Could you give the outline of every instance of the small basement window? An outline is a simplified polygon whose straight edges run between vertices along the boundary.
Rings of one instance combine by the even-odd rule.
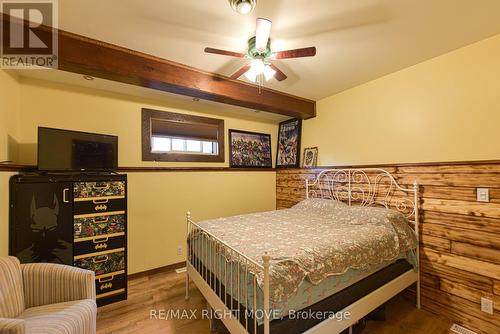
[[[168,112],[159,111],[148,109],[142,109],[142,155],[143,161],[166,161],[189,162],[224,162],[224,120],[211,118]]]

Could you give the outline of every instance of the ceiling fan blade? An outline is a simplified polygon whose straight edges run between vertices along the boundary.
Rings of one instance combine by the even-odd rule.
[[[276,72],[274,76],[278,81],[282,81],[286,79],[287,77],[278,67],[273,64],[269,64],[270,67]]]
[[[277,52],[274,54],[274,58],[277,59],[288,59],[293,58],[308,57],[315,56],[316,54],[316,48],[314,47],[306,47],[308,48],[304,48],[289,50]]]
[[[230,76],[230,79],[235,80],[237,79],[249,70],[251,66],[252,65],[248,64],[242,67],[237,71]]]
[[[215,54],[228,56],[240,58],[244,58],[246,56],[245,54],[231,51],[229,51],[218,49],[208,47],[203,50],[207,53],[210,53]]]
[[[272,22],[269,20],[263,18],[259,18],[257,19],[256,30],[256,42],[255,47],[257,51],[262,52],[266,51],[268,43],[270,36]]]

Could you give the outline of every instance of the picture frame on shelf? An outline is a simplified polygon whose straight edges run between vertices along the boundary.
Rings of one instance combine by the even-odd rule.
[[[302,162],[303,160],[303,166],[301,167],[308,168],[312,168],[317,167],[318,157],[318,147],[310,147],[304,149],[303,157]]]
[[[300,167],[300,154],[301,134],[302,120],[298,119],[290,119],[279,124],[277,153],[276,156],[276,168],[296,168]]]
[[[245,131],[233,129],[229,129],[229,153],[230,167],[235,168],[272,168],[271,134],[269,134]]]

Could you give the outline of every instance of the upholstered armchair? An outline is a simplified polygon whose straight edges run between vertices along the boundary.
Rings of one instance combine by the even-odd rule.
[[[94,272],[70,266],[43,263],[25,264],[20,264],[16,257],[0,257],[0,334],[46,334],[94,334],[96,330],[96,317],[97,309],[95,299],[95,283]]]

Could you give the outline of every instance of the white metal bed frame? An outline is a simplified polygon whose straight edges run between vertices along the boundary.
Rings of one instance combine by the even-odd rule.
[[[269,270],[271,257],[268,253],[262,255],[262,263],[257,262],[241,253],[193,222],[190,212],[187,212],[187,233],[188,241],[187,250],[186,299],[189,299],[189,279],[191,278],[212,308],[225,316],[219,317],[231,334],[247,334],[253,325],[254,334],[256,334],[258,325],[256,318],[242,318],[239,305],[237,311],[233,307],[233,298],[231,298],[229,308],[227,298],[229,289],[232,297],[237,292],[236,304],[243,294],[247,298],[242,304],[247,310],[249,305],[253,305],[253,310],[257,310],[257,282],[254,274],[253,279],[253,300],[249,301],[247,283],[244,287],[247,291],[241,291],[240,271],[245,274],[245,283],[249,274],[258,270],[263,272],[263,286],[262,315],[264,334],[270,334],[270,321],[269,317],[270,307]],[[405,214],[415,230],[416,237],[419,242],[419,188],[416,181],[410,189],[400,186],[394,176],[384,169],[372,168],[363,169],[334,169],[321,171],[313,181],[305,180],[306,198],[323,198],[344,201],[349,205],[372,206],[380,206],[397,210]],[[328,318],[305,332],[309,334],[324,334],[339,333],[347,328],[351,331],[354,324],[369,313],[416,282],[416,306],[420,309],[420,272],[411,269],[338,312],[349,312],[351,317],[342,319]],[[218,259],[224,254],[231,254],[231,258],[238,257],[238,286],[234,289],[232,271],[229,283],[226,260],[222,266]],[[189,245],[189,236],[194,230],[203,233],[207,242]],[[200,250],[204,257],[193,262],[194,255],[192,249]],[[216,273],[211,273],[203,263],[213,265]],[[416,255],[417,265],[419,269],[419,248],[417,242]],[[224,297],[221,289],[222,277],[224,277]],[[220,277],[217,283],[216,276]]]

